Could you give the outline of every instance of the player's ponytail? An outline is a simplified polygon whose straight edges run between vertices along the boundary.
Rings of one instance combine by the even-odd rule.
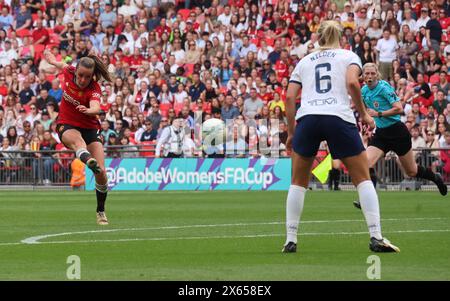
[[[98,56],[94,54],[91,54],[86,57],[81,58],[79,62],[80,65],[86,68],[90,69],[94,69],[94,74],[97,81],[102,79],[102,78],[109,82],[112,82],[112,78],[107,69],[107,67],[103,62]]]
[[[336,21],[332,20],[328,20],[321,23],[321,24],[318,30],[319,39],[318,41],[321,50],[329,49],[333,49],[340,48],[340,39],[343,33],[341,25]]]

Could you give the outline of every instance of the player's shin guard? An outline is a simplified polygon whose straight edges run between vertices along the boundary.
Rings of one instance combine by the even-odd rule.
[[[105,204],[107,196],[108,188],[108,184],[100,184],[96,183],[95,186],[96,190],[97,206],[97,212],[104,212],[105,210]]]
[[[90,153],[86,149],[82,148],[77,150],[76,151],[76,157],[80,159],[82,162],[86,164],[88,160],[92,157]]]
[[[357,187],[361,208],[363,212],[369,231],[371,237],[375,237],[377,239],[382,239],[381,231],[380,216],[378,197],[375,189],[372,182],[367,180],[360,183]]]
[[[301,214],[303,209],[305,193],[306,193],[306,189],[303,187],[295,185],[290,185],[287,198],[286,213],[286,224],[287,236],[286,243],[291,242],[297,243],[297,237],[298,227],[300,220]]]

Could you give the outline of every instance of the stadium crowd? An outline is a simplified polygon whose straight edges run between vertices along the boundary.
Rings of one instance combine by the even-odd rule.
[[[103,82],[101,105],[104,113],[99,116],[105,146],[118,145],[128,146],[129,153],[107,148],[107,154],[111,157],[141,155],[132,147],[156,145],[164,130],[179,117],[185,121],[179,126],[187,130],[182,142],[183,156],[204,156],[204,152],[194,134],[194,113],[201,111],[203,121],[213,117],[233,121],[234,130],[228,131],[237,146],[243,148],[258,144],[260,140],[268,140],[268,148],[277,137],[281,155],[286,155],[284,144],[287,138],[285,111],[286,92],[290,75],[299,60],[318,47],[316,32],[321,21],[330,19],[340,21],[345,31],[341,41],[342,47],[358,53],[363,63],[373,62],[379,64],[382,79],[389,81],[402,101],[405,113],[402,119],[411,131],[413,148],[444,148],[450,145],[449,69],[450,65],[449,28],[449,1],[440,0],[422,1],[362,0],[358,1],[288,0],[115,0],[111,1],[47,0],[0,0],[0,119],[1,151],[16,150],[64,150],[55,131],[58,106],[62,99],[61,74],[43,58],[43,49],[50,49],[58,59],[74,65],[82,57],[94,51],[105,62],[114,78],[113,82]],[[427,157],[428,163],[450,175],[450,150],[432,150]],[[253,119],[251,127],[244,125]],[[47,154],[49,161],[56,159]]]

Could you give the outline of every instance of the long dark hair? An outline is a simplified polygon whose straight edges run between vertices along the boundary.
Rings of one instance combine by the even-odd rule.
[[[12,146],[15,145],[18,137],[17,130],[15,126],[10,126],[7,131],[7,135],[6,135],[10,142],[11,147]],[[11,133],[9,133],[11,129],[13,129],[15,133],[15,135],[13,136],[9,134]]]
[[[104,63],[97,55],[93,54],[90,54],[86,57],[81,58],[77,66],[80,65],[86,68],[90,69],[94,69],[94,74],[95,78],[97,81],[102,79],[102,78],[109,82],[112,82],[112,78],[107,69],[109,67],[104,64]]]

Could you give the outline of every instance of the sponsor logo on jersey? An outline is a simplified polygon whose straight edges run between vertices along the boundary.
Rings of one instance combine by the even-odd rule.
[[[84,93],[84,91],[81,91],[73,88],[68,84],[66,87],[71,93],[77,95],[79,97],[83,97]]]
[[[80,104],[80,102],[76,100],[69,95],[65,92],[63,94],[64,101],[65,100],[71,104],[75,106],[79,106]]]
[[[317,99],[308,101],[308,104],[311,106],[318,106],[331,105],[335,105],[338,103],[336,98],[332,97],[325,99]]]
[[[78,94],[79,91],[77,91],[74,89],[68,84],[66,87],[70,92],[74,94]]]

